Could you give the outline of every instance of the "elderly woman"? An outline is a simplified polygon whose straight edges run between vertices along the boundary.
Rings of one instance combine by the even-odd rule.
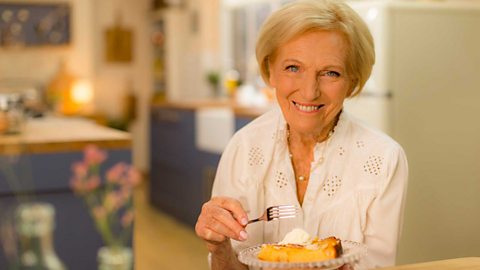
[[[243,248],[258,244],[278,241],[293,228],[299,227],[320,238],[331,236],[363,243],[368,247],[368,255],[361,262],[357,269],[394,265],[402,217],[408,172],[406,157],[401,147],[388,136],[365,125],[342,109],[344,100],[360,93],[370,74],[374,63],[374,48],[372,36],[364,22],[350,7],[338,0],[304,0],[285,5],[268,18],[260,32],[256,47],[256,54],[263,79],[275,91],[279,107],[261,116],[235,134],[222,156],[214,183],[212,199],[204,204],[196,226],[196,233],[205,240],[211,255],[212,269],[247,269],[238,261],[236,253]],[[300,207],[300,212],[296,218],[254,223],[247,226],[248,220],[259,217],[269,206],[291,204]]]

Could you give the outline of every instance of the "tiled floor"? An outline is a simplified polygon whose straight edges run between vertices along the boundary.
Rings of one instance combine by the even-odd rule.
[[[195,234],[192,228],[186,226],[167,215],[152,207],[148,202],[147,183],[137,188],[135,195],[135,205],[136,211],[134,236],[135,250],[135,269],[138,270],[208,270],[207,257],[207,251],[204,244]]]

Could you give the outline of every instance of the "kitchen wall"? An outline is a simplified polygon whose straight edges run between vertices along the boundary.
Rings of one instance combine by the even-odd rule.
[[[135,165],[145,172],[148,168],[148,116],[151,91],[151,68],[150,31],[149,16],[150,0],[138,0],[134,1],[124,0],[104,0],[100,1],[93,1],[92,16],[95,21],[90,33],[94,48],[92,56],[95,87],[95,105],[96,109],[111,118],[118,118],[121,114],[125,95],[132,90],[138,100],[137,119],[130,128],[133,138],[133,146],[134,152],[133,159]],[[105,47],[104,31],[114,25],[119,15],[121,19],[121,25],[133,31],[133,61],[127,64],[109,63],[105,62]]]
[[[53,3],[70,3],[72,7],[72,33],[73,33],[71,45],[61,47],[31,48],[26,49],[18,48],[0,48],[0,78],[19,78],[17,77],[29,78],[37,80],[41,83],[45,83],[53,76],[59,65],[61,59],[65,59],[69,64],[71,71],[82,77],[89,79],[93,78],[93,42],[94,36],[90,34],[93,27],[94,18],[92,13],[94,1],[90,0],[31,0],[30,3],[40,3],[44,2]],[[25,3],[25,1],[15,0],[13,1],[4,1],[11,3]]]
[[[42,85],[46,85],[56,72],[61,60],[65,60],[70,71],[79,77],[89,80],[93,83],[95,93],[94,104],[97,112],[111,118],[117,117],[121,114],[123,98],[128,91],[133,91],[138,99],[138,118],[131,128],[133,138],[134,162],[140,169],[147,170],[148,156],[147,146],[148,136],[147,122],[148,118],[148,107],[151,89],[150,83],[149,10],[150,0],[104,0],[100,1],[90,0],[28,0],[28,3],[71,3],[72,39],[70,45],[60,47],[32,48],[0,48],[0,78],[22,78],[33,79]],[[124,26],[132,29],[134,37],[133,63],[123,64],[109,64],[104,61],[104,38],[103,34],[106,28],[113,26],[116,14],[121,14]],[[26,3],[26,0],[9,0],[8,2]]]
[[[219,39],[220,27],[219,14],[220,0],[184,0],[185,4],[181,7],[170,8],[156,13],[152,19],[163,19],[166,24],[166,47],[167,55],[166,59],[167,73],[167,95],[170,100],[181,100],[205,98],[211,96],[209,86],[206,80],[206,75],[208,71],[220,69],[220,43]]]

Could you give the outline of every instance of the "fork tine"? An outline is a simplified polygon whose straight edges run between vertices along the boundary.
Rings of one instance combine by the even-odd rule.
[[[288,208],[272,208],[268,210],[271,211],[285,211],[294,210],[298,210],[298,208],[294,207],[290,207]]]
[[[298,213],[298,211],[281,211],[279,212],[274,212],[268,213],[268,216],[272,216],[281,215],[281,216],[288,215],[294,215]]]
[[[267,215],[271,217],[278,216],[294,215],[298,214],[298,212],[296,211],[291,211],[289,212],[283,212],[271,213]]]
[[[291,218],[296,217],[296,215],[289,215],[285,216],[279,216],[278,219]]]
[[[270,221],[271,220],[282,218],[290,218],[295,217],[298,211],[298,207],[297,207],[293,205],[278,205],[280,206],[275,206],[267,208],[267,217]]]
[[[297,206],[293,205],[277,205],[279,206],[275,206],[272,208],[284,209],[297,208]]]
[[[273,218],[284,217],[291,217],[289,216],[294,217],[298,215],[295,213],[291,213],[289,214],[280,214],[282,215],[277,214],[268,216],[268,218],[273,219]]]
[[[297,207],[293,205],[280,205],[278,206],[272,206],[267,209],[267,211],[271,211],[284,210],[297,209]]]
[[[299,210],[296,208],[290,208],[286,209],[269,209],[269,211],[267,212],[271,213],[275,213],[290,212],[296,212]]]
[[[293,218],[297,216],[295,215],[289,215],[283,216],[283,215],[281,216],[274,216],[267,219],[270,220],[274,220],[288,218]]]

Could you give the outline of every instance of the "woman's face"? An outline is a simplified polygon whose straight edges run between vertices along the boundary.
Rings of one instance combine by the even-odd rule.
[[[343,102],[350,92],[352,85],[352,80],[347,77],[346,70],[346,60],[347,44],[340,32],[330,31],[316,31],[303,34],[279,47],[276,51],[274,57],[269,64],[270,70],[270,76],[269,80],[270,86],[276,88],[276,96],[285,118],[291,130],[302,133],[319,135],[327,130],[343,107]]]

